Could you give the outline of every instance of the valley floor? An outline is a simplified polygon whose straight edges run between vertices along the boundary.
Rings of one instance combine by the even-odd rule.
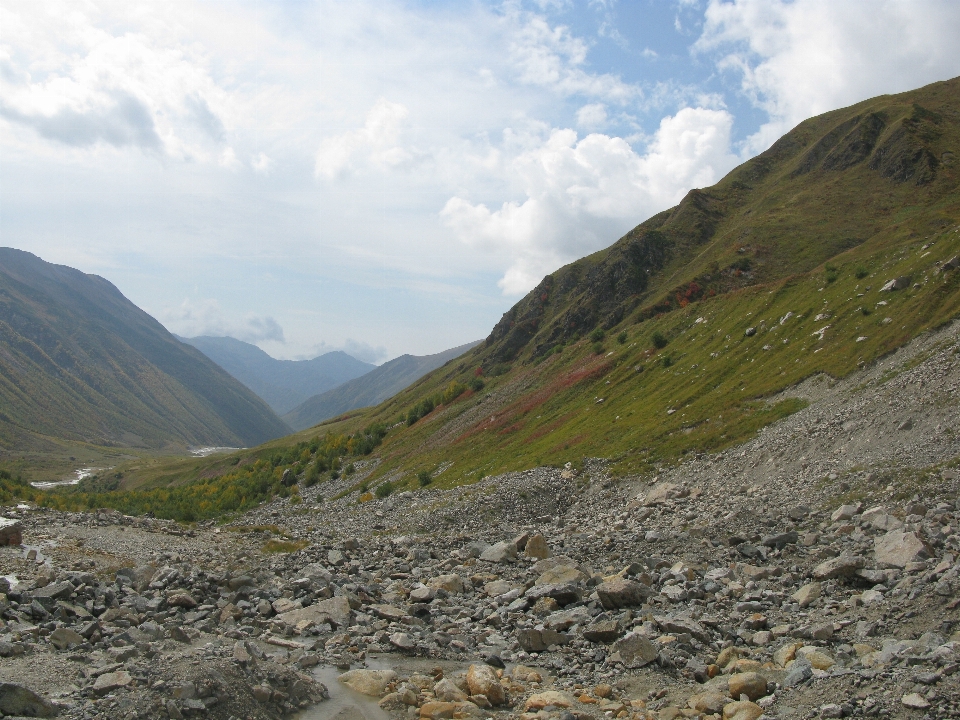
[[[490,478],[455,490],[422,489],[360,504],[356,492],[333,499],[358,477],[303,489],[300,505],[279,499],[226,526],[184,529],[173,523],[106,512],[75,514],[28,508],[3,511],[19,522],[26,547],[0,547],[0,573],[13,581],[0,612],[0,716],[54,713],[70,718],[184,717],[271,718],[303,711],[302,718],[654,718],[959,717],[960,704],[960,501],[957,496],[960,447],[960,324],[954,324],[841,381],[816,377],[789,392],[810,404],[742,445],[663,469],[655,478],[609,478],[603,460],[588,461],[583,470],[544,468]]]

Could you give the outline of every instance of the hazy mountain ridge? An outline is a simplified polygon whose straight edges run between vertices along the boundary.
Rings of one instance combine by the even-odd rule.
[[[322,421],[353,409],[379,404],[402,390],[426,374],[463,354],[477,345],[479,341],[465,344],[440,353],[424,356],[402,355],[359,377],[326,392],[310,398],[282,417],[295,431],[308,428]]]
[[[160,323],[127,300],[117,288],[103,278],[44,261],[28,252],[0,247],[0,396],[3,410],[0,416],[0,436],[4,445],[21,449],[41,441],[43,435],[105,445],[117,444],[159,448],[169,445],[253,445],[283,435],[290,430],[259,398],[198,351],[177,341]]]
[[[279,416],[289,412],[298,405],[313,396],[327,391],[373,370],[377,366],[358,360],[342,351],[333,351],[309,360],[277,360],[256,346],[230,337],[199,336],[192,338],[177,337],[180,341],[195,347],[268,403]]]

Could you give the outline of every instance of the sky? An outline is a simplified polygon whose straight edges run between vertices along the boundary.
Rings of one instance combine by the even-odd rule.
[[[376,364],[404,353],[429,354],[485,337],[506,310],[551,271],[610,244],[644,219],[675,204],[692,188],[709,186],[806,118],[881,94],[899,92],[960,75],[960,4],[952,0],[540,0],[534,1],[218,0],[0,0],[0,243],[109,279],[132,301],[180,336],[227,335],[256,344],[275,357],[300,359],[339,349]]]

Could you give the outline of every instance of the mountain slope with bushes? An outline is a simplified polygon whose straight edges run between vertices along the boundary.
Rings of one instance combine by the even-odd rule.
[[[591,457],[609,458],[612,473],[650,475],[692,454],[710,453],[742,443],[768,425],[803,408],[806,401],[791,389],[813,376],[844,377],[890,353],[917,336],[960,317],[960,172],[960,78],[894,96],[884,96],[807,120],[712,187],[691,191],[678,206],[650,218],[606,249],[555,271],[508,312],[482,344],[425,376],[377,407],[315,426],[218,464],[268,461],[278,479],[286,469],[322,484],[355,462],[373,460],[377,467],[352,489],[360,498],[433,483],[448,486],[474,482],[485,476],[546,465],[579,467]],[[311,448],[319,443],[338,447],[343,460],[322,471]],[[365,427],[385,430],[376,448],[350,438],[362,437]]]
[[[285,415],[283,419],[296,430],[301,430],[348,411],[368,406],[376,405],[393,396],[427,373],[462,355],[479,343],[469,343],[437,354],[424,356],[402,355],[363,375],[325,392],[308,399]]]
[[[57,438],[97,445],[159,449],[202,445],[251,446],[284,435],[290,430],[260,399],[197,350],[178,342],[160,323],[130,302],[108,280],[64,266],[50,264],[27,252],[0,247],[0,441],[4,454],[48,447]]]

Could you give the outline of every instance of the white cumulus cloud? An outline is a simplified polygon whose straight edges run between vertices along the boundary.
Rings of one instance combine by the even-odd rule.
[[[370,165],[382,169],[398,166],[412,158],[411,153],[398,144],[403,123],[410,112],[405,106],[380,98],[368,112],[364,127],[324,139],[317,154],[315,170],[317,176],[332,178],[347,174],[361,165]]]
[[[463,242],[509,258],[509,265],[499,284],[505,294],[520,294],[535,286],[542,276],[564,263],[605,246],[643,218],[677,203],[690,188],[711,185],[738,162],[729,145],[733,118],[727,111],[701,108],[684,108],[673,116],[666,117],[642,154],[636,152],[624,139],[595,133],[580,139],[575,131],[569,129],[553,130],[539,146],[516,155],[507,170],[520,180],[525,200],[504,202],[498,210],[457,196],[448,200],[440,216]]]
[[[230,337],[254,344],[269,341],[282,343],[285,341],[283,328],[273,317],[249,313],[239,317],[229,317],[217,300],[208,298],[195,301],[187,298],[178,306],[166,309],[161,316],[165,325],[177,334],[186,337],[207,336]]]
[[[731,2],[711,0],[706,10],[704,30],[695,47],[702,52],[719,52],[719,66],[742,75],[742,91],[770,116],[744,147],[747,155],[764,150],[779,137],[806,118],[885,93],[900,92],[960,74],[960,54],[956,50],[960,29],[960,4],[952,0],[880,0],[868,3],[827,0],[735,0]]]

